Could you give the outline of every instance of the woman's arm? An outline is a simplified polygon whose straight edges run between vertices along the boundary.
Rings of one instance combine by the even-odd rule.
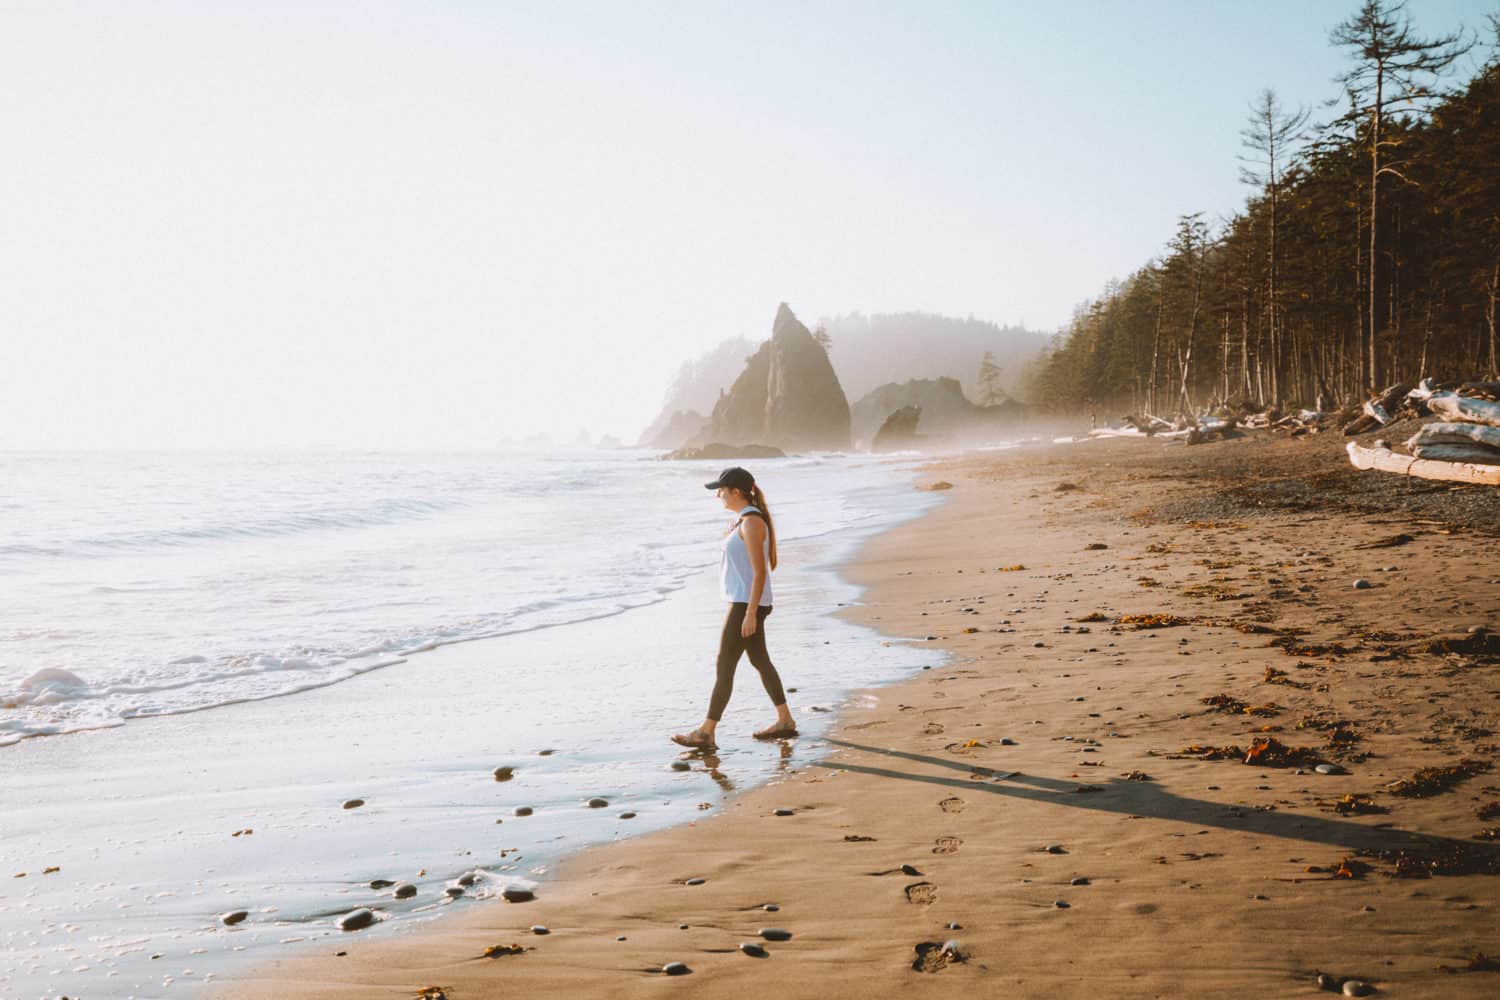
[[[764,548],[767,531],[764,521],[758,517],[750,516],[742,519],[738,530],[746,545],[753,572],[753,580],[747,609],[741,629],[742,638],[748,638],[757,631],[759,602],[764,590],[768,571]]]

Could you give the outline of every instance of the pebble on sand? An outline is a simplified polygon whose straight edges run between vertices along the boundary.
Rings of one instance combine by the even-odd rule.
[[[686,880],[685,884],[689,886],[694,886],[701,885],[706,883],[706,879],[701,877],[694,877]]]
[[[789,808],[778,808],[774,810],[774,816],[789,816],[794,815],[794,810]]]
[[[919,876],[923,874],[921,871],[914,866],[909,864],[903,864],[900,869],[904,875],[913,876]]]
[[[670,768],[674,771],[684,772],[691,770],[691,766],[688,762],[679,760],[671,762]]]
[[[587,804],[588,808],[604,808],[610,804],[606,799],[598,797],[588,799]]]
[[[1362,997],[1371,995],[1375,992],[1374,988],[1365,982],[1356,980],[1347,980],[1343,983],[1342,990],[1343,995],[1350,997]]]
[[[1086,886],[1090,884],[1090,878],[1081,876],[1080,877],[1076,877],[1070,880],[1070,885],[1075,886]]]
[[[1065,854],[1066,852],[1065,848],[1060,844],[1051,844],[1042,848],[1043,852],[1056,855]]]
[[[361,807],[365,804],[365,800],[356,798],[343,801],[342,808],[347,810]]]
[[[635,818],[637,814],[633,811],[626,811],[619,814],[619,818],[623,820],[627,820]]]
[[[1347,774],[1348,771],[1340,765],[1328,763],[1324,763],[1316,765],[1315,769],[1317,773],[1325,775],[1340,775]]]
[[[393,886],[396,883],[390,879],[372,879],[368,884],[369,888],[373,890],[379,890]]]
[[[754,942],[743,942],[738,945],[740,951],[748,956],[760,958],[768,957],[768,951],[761,945]]]
[[[457,878],[456,885],[463,887],[471,887],[479,881],[480,877],[479,872],[466,872]]]
[[[248,910],[235,910],[224,913],[220,917],[220,922],[225,926],[233,926],[247,919],[248,915]]]
[[[1353,581],[1352,588],[1357,590],[1370,589],[1372,586],[1371,582],[1364,578],[1360,578]]]
[[[1056,899],[1053,904],[1055,908],[1062,909],[1070,908],[1070,904],[1066,901],[1061,899]]]
[[[532,815],[534,810],[529,806],[520,806],[515,808],[514,815],[518,817],[523,817]]]
[[[791,939],[792,935],[790,931],[781,928],[769,927],[763,927],[757,932],[758,936],[766,940],[773,941],[786,941]]]
[[[375,922],[375,914],[371,909],[362,907],[349,912],[339,919],[338,925],[341,930],[350,931],[362,929],[371,925]]]
[[[537,924],[539,925],[533,925],[530,929],[534,935],[545,935],[550,934],[550,929],[544,925]]]
[[[402,883],[395,886],[392,893],[393,897],[397,899],[402,899],[414,897],[417,893],[417,887],[411,883]]]
[[[665,974],[671,976],[688,974],[691,970],[685,963],[678,961],[666,963],[661,970]]]
[[[777,904],[771,903],[763,904],[762,910],[766,912],[778,912],[780,908]]]
[[[502,891],[502,898],[506,901],[512,903],[519,903],[535,900],[535,895],[531,890],[517,887],[508,887]]]
[[[500,766],[495,769],[493,773],[494,780],[498,782],[504,782],[512,779],[514,775],[514,768],[511,766]]]

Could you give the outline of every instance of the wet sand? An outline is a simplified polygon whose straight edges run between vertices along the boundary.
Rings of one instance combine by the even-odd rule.
[[[1499,499],[1492,493],[1370,478],[1338,466],[1337,441],[1230,441],[1196,448],[1116,441],[946,461],[928,472],[954,484],[944,507],[871,541],[846,576],[870,588],[851,614],[893,638],[950,652],[949,665],[849,699],[820,759],[804,739],[781,781],[737,796],[695,822],[574,855],[538,887],[534,902],[485,905],[407,934],[351,935],[210,989],[214,997],[301,997],[500,996],[888,996],[1319,996],[1318,971],[1402,997],[1493,997],[1500,975],[1475,956],[1500,956],[1498,843],[1475,838],[1500,826],[1500,773],[1493,768],[1500,717],[1500,639],[1466,629],[1500,626]],[[786,942],[756,937],[768,926],[792,933]],[[758,940],[767,958],[740,951]]]

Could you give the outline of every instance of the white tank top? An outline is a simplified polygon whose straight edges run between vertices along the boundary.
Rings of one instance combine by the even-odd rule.
[[[724,538],[721,559],[721,586],[723,598],[730,603],[749,603],[754,577],[753,569],[745,541],[740,534],[737,523]],[[772,606],[772,590],[769,561],[769,530],[763,544],[767,573],[763,590],[759,600],[759,606]],[[747,506],[740,512],[740,521],[753,512],[760,513],[757,507]]]

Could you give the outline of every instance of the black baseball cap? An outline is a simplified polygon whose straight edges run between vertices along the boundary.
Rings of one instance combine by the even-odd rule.
[[[739,467],[730,467],[723,470],[715,481],[704,484],[707,489],[714,490],[724,487],[737,489],[747,494],[753,489],[755,484],[754,478],[746,469]]]

